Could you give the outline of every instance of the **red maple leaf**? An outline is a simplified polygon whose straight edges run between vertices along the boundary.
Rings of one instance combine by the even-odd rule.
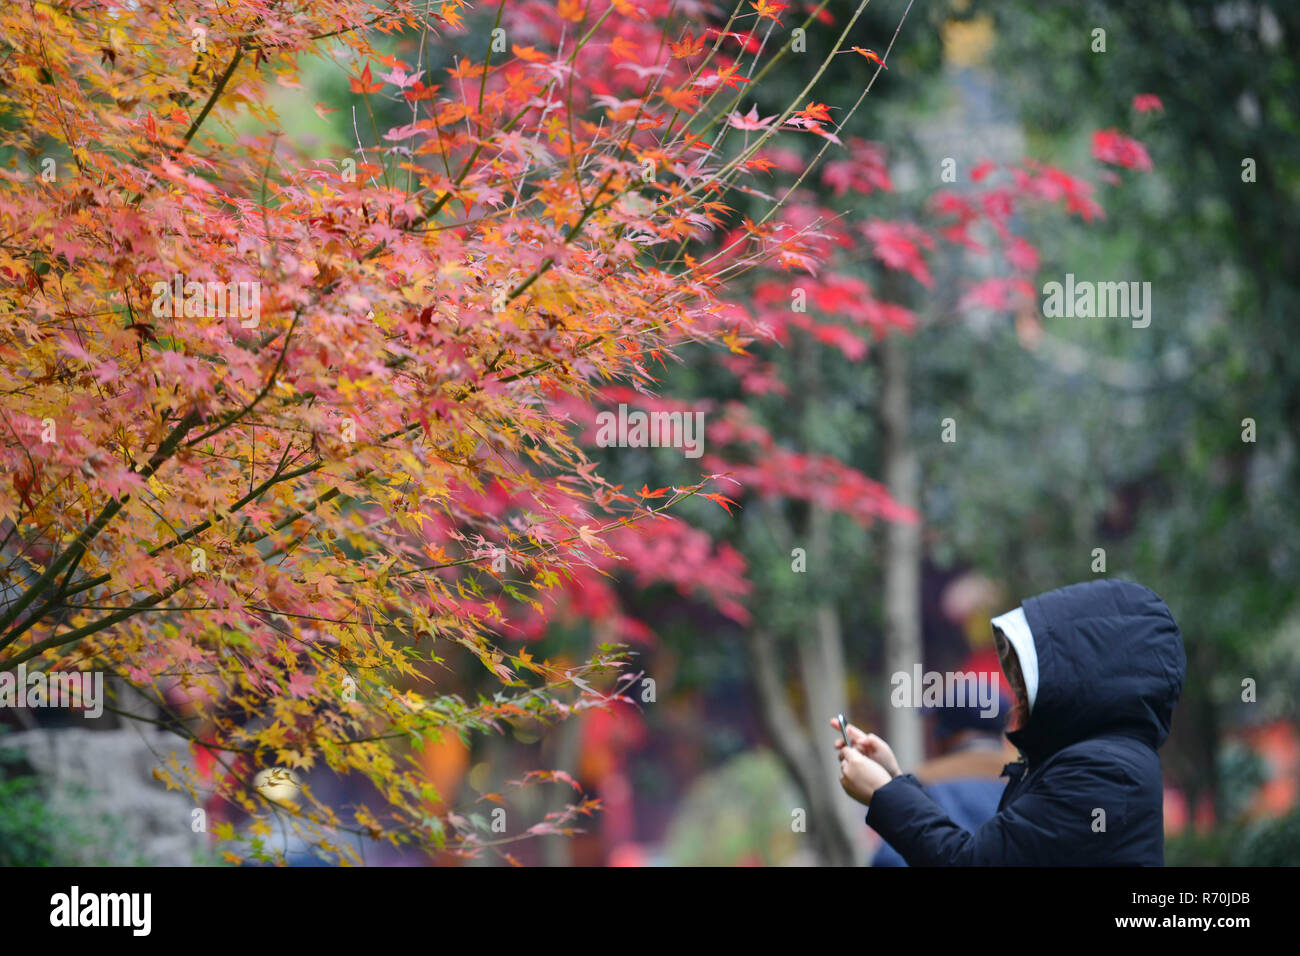
[[[731,514],[731,505],[738,505],[738,503],[727,497],[718,493],[707,493],[701,492],[702,496],[717,503],[726,510],[728,514]]]
[[[1124,135],[1114,129],[1094,131],[1092,143],[1092,153],[1094,157],[1103,162],[1134,170],[1149,170],[1153,168],[1153,163],[1144,145],[1138,141]]]
[[[1163,105],[1161,100],[1156,94],[1138,94],[1134,96],[1132,103],[1134,110],[1141,113],[1163,110]]]
[[[357,93],[368,94],[376,92],[382,88],[383,83],[372,83],[372,75],[368,61],[360,77],[360,78],[350,78],[349,82],[350,86],[351,92]]]

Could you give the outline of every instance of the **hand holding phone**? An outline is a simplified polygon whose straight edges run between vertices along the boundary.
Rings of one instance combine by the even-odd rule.
[[[847,731],[847,720],[842,712],[830,721],[840,729],[846,748],[852,749],[879,764],[894,778],[902,773],[896,758],[888,744],[874,733],[867,733],[855,727],[855,735],[861,743],[856,747],[850,740]]]

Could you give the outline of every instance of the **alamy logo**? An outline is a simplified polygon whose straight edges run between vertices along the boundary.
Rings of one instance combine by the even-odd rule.
[[[698,458],[703,454],[704,434],[704,412],[628,411],[627,405],[619,404],[617,414],[608,410],[600,412],[596,417],[599,428],[595,443],[600,447],[667,447],[682,448],[685,458]]]
[[[228,283],[189,281],[177,273],[170,284],[164,281],[155,282],[152,287],[152,314],[157,318],[172,317],[239,317],[243,328],[257,328],[260,320],[260,282],[232,282]]]
[[[981,707],[980,716],[986,718],[998,716],[999,699],[995,676],[989,672],[949,672],[945,674],[931,671],[923,674],[921,665],[916,663],[911,673],[900,671],[893,674],[891,680],[892,690],[890,699],[892,706],[901,708],[930,707]]]
[[[1150,325],[1152,301],[1150,282],[1106,282],[1076,281],[1073,273],[1067,273],[1064,284],[1053,281],[1043,285],[1044,300],[1041,312],[1045,318],[1130,318],[1134,328],[1145,328]]]
[[[149,936],[151,929],[151,893],[93,893],[81,894],[78,886],[74,885],[69,893],[58,893],[51,897],[52,910],[49,923],[55,927],[131,927],[135,936]]]
[[[55,672],[48,675],[38,670],[28,673],[25,664],[20,663],[15,672],[0,672],[0,708],[54,708],[67,707],[82,708],[84,718],[99,718],[103,712],[103,672]]]

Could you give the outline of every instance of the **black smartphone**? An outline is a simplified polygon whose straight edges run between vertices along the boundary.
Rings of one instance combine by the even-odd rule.
[[[847,733],[847,722],[844,714],[840,712],[837,716],[839,725],[843,738],[846,747],[850,746],[849,739]]]

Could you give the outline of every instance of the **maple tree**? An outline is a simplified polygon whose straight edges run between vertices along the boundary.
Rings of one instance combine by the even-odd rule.
[[[104,2],[8,6],[0,15],[0,114],[3,118],[0,387],[4,394],[0,673],[24,666],[107,670],[143,694],[205,760],[160,766],[158,777],[195,794],[205,785],[258,818],[285,807],[254,783],[258,771],[330,770],[364,775],[388,802],[383,816],[359,807],[345,820],[305,789],[288,823],[327,852],[347,856],[339,831],[472,853],[529,834],[563,832],[593,805],[584,799],[499,841],[445,803],[421,774],[411,748],[436,735],[497,729],[513,720],[550,720],[615,699],[630,676],[619,648],[605,645],[581,664],[552,664],[499,641],[517,605],[544,612],[546,594],[601,567],[624,537],[692,495],[726,496],[702,483],[640,494],[606,482],[584,450],[566,409],[611,380],[646,389],[654,366],[684,342],[719,342],[740,351],[748,330],[718,295],[731,276],[764,262],[810,262],[808,231],[786,221],[750,223],[721,255],[699,260],[683,247],[726,219],[726,195],[766,168],[758,153],[778,133],[838,141],[810,94],[835,54],[813,65],[796,102],[752,125],[742,110],[748,86],[789,56],[782,4],[738,4],[721,29],[704,29],[695,3],[501,3],[476,33],[466,2]],[[348,70],[355,114],[373,118],[380,100],[410,115],[348,156],[318,156],[283,136],[268,90],[298,90],[302,57],[323,51]],[[500,688],[472,702],[428,684],[452,645],[473,653]],[[452,40],[479,51],[434,77],[424,66],[425,45]],[[573,782],[560,772],[537,771],[522,781]],[[836,52],[844,47],[864,3],[846,20]]]

